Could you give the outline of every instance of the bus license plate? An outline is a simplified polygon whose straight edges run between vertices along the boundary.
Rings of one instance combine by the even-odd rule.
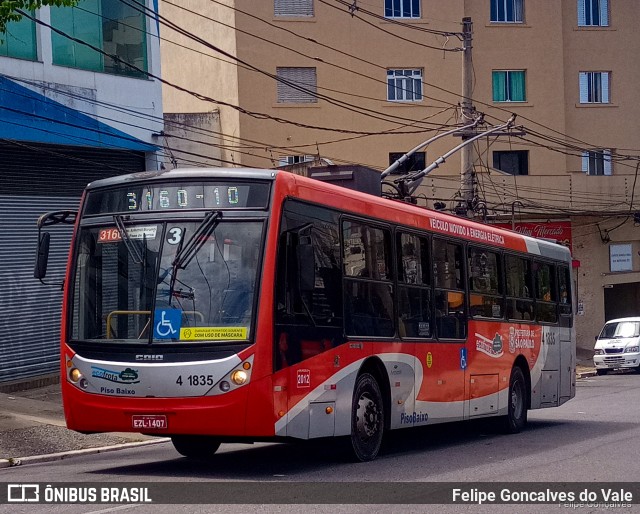
[[[168,427],[167,417],[164,415],[132,415],[132,425],[134,429],[167,429]]]

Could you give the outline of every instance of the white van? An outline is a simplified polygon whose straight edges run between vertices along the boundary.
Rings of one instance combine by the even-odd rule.
[[[606,374],[610,370],[624,368],[633,368],[640,371],[640,317],[631,317],[611,320],[606,322],[600,334],[596,337],[594,363],[598,375]]]

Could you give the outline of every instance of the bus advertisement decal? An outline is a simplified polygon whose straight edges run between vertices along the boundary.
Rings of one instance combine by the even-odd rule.
[[[180,329],[180,340],[190,341],[211,340],[247,340],[247,327],[189,327]]]
[[[138,371],[128,367],[123,370],[112,370],[96,366],[91,366],[91,376],[95,378],[101,379],[120,384],[135,384],[140,383]]]
[[[528,327],[520,328],[511,326],[509,329],[509,349],[510,353],[514,353],[518,350],[525,349],[534,349],[536,346],[536,341],[541,341],[541,329],[533,327]]]
[[[504,354],[503,349],[503,343],[502,336],[498,333],[496,333],[492,340],[478,333],[475,333],[476,341],[476,350],[477,350],[493,358],[499,358]]]

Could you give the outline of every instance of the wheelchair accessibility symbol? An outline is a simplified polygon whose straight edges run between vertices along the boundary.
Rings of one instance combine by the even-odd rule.
[[[464,371],[467,367],[467,352],[466,348],[461,348],[460,351],[460,368]]]
[[[154,339],[178,339],[180,331],[182,318],[182,311],[178,309],[156,309],[154,317]]]

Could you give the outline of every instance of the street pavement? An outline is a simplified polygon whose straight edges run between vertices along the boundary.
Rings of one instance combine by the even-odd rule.
[[[115,450],[139,445],[150,444],[166,441],[166,438],[156,438],[133,433],[81,434],[66,428],[63,411],[60,386],[57,384],[35,389],[28,389],[7,394],[0,393],[0,468],[29,463],[50,461],[84,454]]]
[[[65,425],[60,388],[59,384],[5,394],[0,393],[0,468],[14,466],[28,463],[45,462],[67,458],[77,455],[110,451],[141,445],[155,444],[167,441],[166,438],[153,437],[130,433],[82,434],[67,429]],[[582,378],[595,375],[595,370],[588,361],[578,360],[577,377]]]

